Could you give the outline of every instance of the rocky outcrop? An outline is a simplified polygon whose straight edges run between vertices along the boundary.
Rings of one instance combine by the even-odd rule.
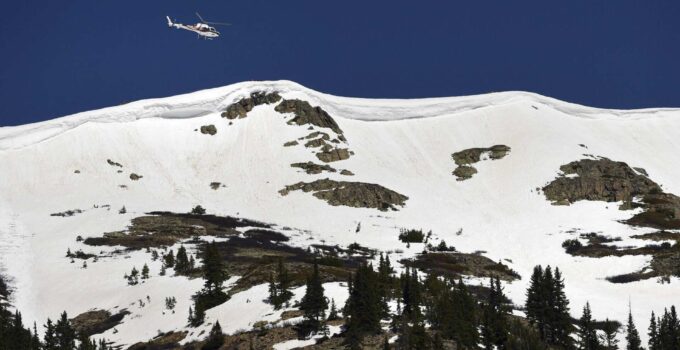
[[[462,166],[458,166],[453,172],[453,175],[455,175],[459,181],[465,180],[471,178],[474,174],[478,173],[477,172],[476,168],[470,166],[460,165]]]
[[[288,122],[290,124],[305,125],[310,124],[322,128],[328,128],[332,130],[337,134],[343,134],[343,132],[333,118],[329,114],[319,107],[314,107],[305,101],[294,99],[296,100],[284,100],[274,108],[278,113],[292,113],[296,116]]]
[[[130,179],[134,181],[136,181],[144,177],[135,173],[131,173],[129,176]]]
[[[122,168],[123,166],[121,164],[110,159],[107,159],[107,163],[112,166],[120,167]]]
[[[123,310],[113,315],[109,311],[103,310],[92,310],[83,313],[70,320],[73,327],[77,334],[83,335],[87,337],[105,332],[105,331],[114,327],[119,324],[126,315],[130,314],[128,310]]]
[[[298,145],[298,142],[295,140],[291,141],[285,142],[283,146],[285,147],[289,147],[293,146]]]
[[[619,209],[629,209],[639,207],[645,209],[626,222],[632,225],[651,227],[662,229],[680,229],[680,197],[673,194],[664,193],[660,186],[639,171],[636,171],[625,163],[615,161],[605,158],[584,159],[561,166],[562,175],[543,187],[542,190],[547,199],[558,205],[568,205],[580,200],[587,200],[611,202],[624,202]],[[636,197],[641,200],[635,202]]]
[[[452,158],[458,167],[454,170],[452,174],[457,177],[457,181],[462,181],[470,178],[477,173],[477,169],[471,166],[471,165],[483,160],[487,157],[492,160],[497,160],[503,158],[510,152],[511,148],[505,145],[496,145],[486,148],[472,148],[463,150],[452,154]]]
[[[566,164],[559,168],[564,174],[541,189],[547,198],[557,204],[567,204],[582,200],[593,200],[611,202],[631,202],[634,197],[654,193],[662,193],[661,188],[647,177],[636,172],[623,162],[617,162],[604,158],[598,159],[584,159]]]
[[[276,92],[269,93],[261,92],[252,92],[250,97],[239,100],[239,101],[228,106],[225,112],[222,113],[222,117],[229,119],[245,118],[250,111],[256,106],[275,103],[281,100],[281,96]]]
[[[200,127],[200,132],[203,134],[215,135],[217,132],[217,131],[216,127],[212,124],[208,125],[205,125]]]
[[[488,148],[472,148],[460,151],[452,154],[453,159],[457,165],[467,165],[476,163],[482,160],[482,156],[488,154],[489,158],[493,160],[500,159],[504,157],[510,152],[511,148],[507,146],[503,145],[495,145]]]
[[[341,170],[340,173],[341,175],[350,176],[354,176],[354,173],[352,171],[345,169]]]
[[[349,158],[351,154],[349,150],[345,148],[335,148],[329,145],[324,145],[320,152],[316,153],[317,158],[322,161],[327,163],[337,161],[344,160]]]
[[[303,169],[308,174],[318,174],[324,171],[329,172],[336,172],[336,169],[335,169],[328,165],[322,165],[311,162],[308,162],[304,163],[297,163],[291,164],[291,167],[295,167]]]
[[[390,209],[397,210],[397,206],[404,206],[408,197],[377,184],[354,182],[336,181],[328,179],[321,179],[310,183],[300,182],[296,184],[287,186],[278,193],[285,196],[292,191],[302,190],[304,192],[313,192],[314,196],[325,201],[334,206],[346,206],[360,208],[374,208],[382,211],[386,211]]]

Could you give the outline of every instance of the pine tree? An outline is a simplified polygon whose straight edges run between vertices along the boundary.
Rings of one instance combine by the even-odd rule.
[[[177,252],[175,259],[175,271],[180,274],[188,272],[189,268],[189,261],[187,256],[186,249],[184,246],[180,246],[180,247]]]
[[[655,315],[653,311],[651,315],[649,330],[648,335],[649,339],[648,344],[649,350],[661,350],[659,339],[659,333]]]
[[[71,325],[66,312],[63,312],[60,318],[55,325],[54,328],[57,350],[71,350],[75,348],[76,335],[75,331]]]
[[[313,273],[307,279],[305,294],[300,302],[300,308],[304,313],[303,332],[318,332],[321,328],[325,318],[325,311],[328,306],[328,302],[324,295],[324,290],[319,273],[318,265],[315,261],[313,269]]]
[[[490,291],[488,301],[483,310],[482,319],[482,325],[481,330],[484,347],[487,349],[492,349],[495,347],[501,347],[505,344],[507,339],[506,318],[506,309],[503,304],[505,299],[498,277],[490,279]]]
[[[220,348],[224,342],[224,335],[221,327],[218,320],[212,328],[206,342],[201,349],[204,350],[215,350]]]
[[[44,327],[45,327],[45,331],[43,341],[43,350],[57,350],[58,348],[56,336],[55,331],[55,327],[51,320],[48,318],[46,323]]]
[[[609,350],[618,349],[618,340],[615,336],[618,334],[619,326],[617,322],[610,321],[607,317],[601,328],[603,333],[601,337],[601,342],[605,349]]]
[[[275,309],[280,309],[284,304],[288,302],[293,295],[290,289],[290,280],[289,276],[282,259],[279,258],[277,266],[277,275],[276,279],[270,274],[269,297],[269,301],[274,305]]]
[[[149,269],[146,263],[145,263],[142,269],[141,276],[142,279],[148,279],[149,277]]]
[[[203,263],[203,270],[205,278],[205,287],[208,291],[208,292],[221,290],[224,281],[230,277],[224,272],[224,265],[216,244],[214,241],[206,245],[204,252]]]
[[[328,317],[327,318],[328,321],[331,321],[340,319],[336,306],[334,299],[331,300],[331,305]]]
[[[346,324],[347,331],[347,335],[346,339],[351,348],[359,348],[362,336],[368,333],[380,333],[380,297],[375,286],[377,277],[371,265],[363,264],[357,269],[352,282],[348,286],[350,293],[349,297],[345,306],[345,315],[348,320]]]
[[[175,259],[173,250],[170,250],[164,257],[164,266],[167,268],[173,268],[175,264]]]
[[[627,345],[626,350],[642,350],[641,341],[639,334],[634,323],[631,310],[629,309],[628,323],[626,329],[627,333],[626,334],[626,339]]]
[[[589,303],[586,303],[583,309],[583,313],[579,321],[579,325],[577,333],[578,339],[578,349],[583,350],[597,350],[600,348],[600,344],[597,335],[593,319],[592,318],[591,311]]]

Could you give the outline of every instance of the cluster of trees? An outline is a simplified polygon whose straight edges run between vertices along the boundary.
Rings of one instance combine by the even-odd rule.
[[[541,339],[549,344],[568,348],[573,344],[570,335],[573,330],[572,320],[569,311],[569,302],[564,291],[564,281],[558,268],[553,272],[549,265],[544,269],[540,266],[536,266],[533,271],[530,281],[530,285],[527,292],[527,297],[525,306],[526,310],[526,315],[529,323],[537,329]]]
[[[278,311],[283,305],[287,305],[293,295],[290,289],[290,285],[291,281],[282,259],[278,259],[276,278],[272,273],[269,277],[269,296],[268,300]]]
[[[139,283],[139,279],[145,280],[149,278],[149,274],[150,272],[148,267],[147,264],[144,264],[141,271],[141,275],[139,269],[138,271],[134,265],[130,273],[131,274],[125,274],[124,277],[127,281],[128,285],[136,285]]]
[[[193,255],[187,254],[187,250],[183,245],[179,247],[176,256],[171,248],[168,253],[163,255],[163,266],[162,264],[160,275],[164,277],[167,268],[173,268],[176,274],[183,275],[187,275],[195,270],[195,260]],[[154,250],[152,253],[152,259],[155,260],[158,258],[158,253]]]
[[[37,327],[34,323],[32,330],[24,326],[20,312],[16,311],[13,313],[8,310],[6,304],[0,302],[0,350],[113,350],[104,340],[96,342],[83,335],[78,335],[71,324],[66,313],[62,313],[58,321],[54,324],[49,318],[45,325],[45,330],[44,337],[40,339],[37,332]]]
[[[671,349],[675,350],[680,349],[680,323],[674,306],[671,306],[670,311],[666,308],[662,317],[656,317],[653,312],[651,316],[649,331],[649,350],[662,350]]]

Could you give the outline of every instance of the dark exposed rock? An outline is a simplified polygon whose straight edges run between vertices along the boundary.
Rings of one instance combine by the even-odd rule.
[[[469,166],[468,166],[463,165],[459,166],[454,170],[452,174],[456,176],[458,181],[460,181],[465,180],[471,178],[474,174],[478,173],[477,172],[476,168]]]
[[[350,157],[350,153],[348,149],[340,148],[334,148],[329,145],[325,145],[321,150],[321,151],[316,153],[317,158],[322,161],[327,163],[337,161],[348,159]]]
[[[286,195],[292,191],[301,190],[304,192],[313,192],[314,196],[325,201],[334,206],[343,206],[367,208],[374,208],[384,211],[389,209],[396,210],[396,206],[404,206],[408,197],[376,184],[357,182],[336,181],[328,179],[323,179],[308,183],[300,182],[296,184],[287,186],[284,190],[279,191],[281,195]]]
[[[211,182],[210,185],[211,189],[215,190],[219,189],[219,188],[221,185],[221,183],[219,182]]]
[[[555,204],[569,204],[581,200],[588,200],[612,202],[624,202],[620,209],[640,207],[645,209],[628,220],[627,224],[664,229],[680,229],[680,197],[673,194],[664,193],[660,186],[646,176],[640,171],[635,171],[625,163],[613,161],[606,158],[582,159],[559,167],[564,174],[542,188],[544,195]],[[634,198],[642,198],[640,203],[633,203]]]
[[[80,174],[81,173],[80,170],[75,170],[74,173],[76,174]]]
[[[564,174],[541,189],[550,201],[565,201],[572,203],[581,200],[592,200],[612,202],[622,201],[629,202],[635,197],[651,193],[658,193],[662,192],[658,185],[643,175],[638,174],[625,163],[612,161],[605,158],[595,160],[591,159],[582,159],[559,167]]]
[[[288,147],[298,145],[298,142],[296,140],[292,140],[294,141],[291,141],[284,143],[284,147]]]
[[[328,144],[321,138],[317,138],[319,139],[314,139],[307,142],[306,142],[304,146],[307,148],[314,148],[321,147]]]
[[[313,139],[319,137],[324,140],[327,141],[330,139],[330,136],[326,133],[318,131],[311,133],[305,137],[303,138],[308,139]]]
[[[135,173],[131,173],[129,176],[131,180],[136,181],[142,178],[144,176],[139,175]]]
[[[452,158],[458,166],[453,172],[452,174],[456,176],[459,181],[465,180],[471,178],[478,171],[470,165],[481,161],[483,155],[488,155],[491,160],[496,160],[504,157],[511,151],[510,147],[503,145],[495,145],[487,148],[472,148],[463,150],[452,154]]]
[[[217,131],[216,127],[212,124],[208,125],[205,125],[200,127],[200,132],[203,134],[215,135],[217,132]]]
[[[489,153],[490,159],[495,160],[500,159],[506,156],[510,152],[510,147],[503,145],[495,145],[488,148],[472,148],[457,152],[452,154],[453,159],[457,165],[467,165],[476,163],[480,161],[483,154]]]
[[[314,107],[305,101],[294,99],[296,100],[284,100],[274,108],[276,111],[282,113],[294,113],[295,117],[288,122],[292,124],[305,125],[309,124],[323,128],[329,128],[337,134],[342,134],[342,131],[335,121],[329,114],[319,107]]]
[[[121,164],[111,160],[112,159],[107,159],[107,163],[112,166],[120,167],[124,167]]]
[[[225,112],[222,113],[222,117],[229,119],[242,118],[246,117],[248,112],[249,112],[256,106],[275,103],[281,100],[281,96],[276,92],[269,93],[261,92],[252,92],[250,97],[239,100],[239,101],[228,106]]]
[[[340,171],[341,176],[342,175],[349,176],[354,176],[354,173],[346,169],[344,169]]]
[[[328,165],[322,165],[311,162],[308,162],[304,163],[297,163],[291,164],[291,167],[295,167],[303,169],[308,174],[318,174],[324,171],[331,172],[336,172],[336,169],[335,169]]]
[[[50,216],[66,217],[70,217],[76,215],[74,214],[79,214],[83,212],[83,210],[79,209],[74,209],[70,210],[67,210],[63,212],[53,213],[50,214]]]
[[[131,314],[127,310],[123,310],[113,315],[109,311],[103,310],[93,310],[82,313],[70,320],[73,327],[77,333],[88,337],[93,335],[102,333],[118,325],[126,315]]]
[[[178,332],[171,332],[160,334],[150,341],[146,342],[140,342],[132,345],[126,350],[168,350],[183,349],[184,347],[179,344],[188,334],[186,331]]]

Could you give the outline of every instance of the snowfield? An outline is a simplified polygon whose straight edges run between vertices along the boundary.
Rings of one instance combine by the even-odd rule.
[[[212,214],[238,216],[292,228],[290,244],[303,247],[316,242],[346,246],[353,242],[392,253],[392,261],[422,252],[422,243],[407,247],[397,239],[399,228],[423,228],[463,252],[483,251],[494,261],[503,260],[523,278],[504,287],[514,303],[522,305],[531,270],[537,264],[558,266],[563,273],[573,315],[579,315],[584,304],[590,301],[594,318],[626,320],[629,299],[639,330],[646,330],[651,310],[657,313],[679,300],[680,280],[662,285],[653,280],[623,284],[608,283],[605,277],[643,268],[652,257],[638,256],[599,258],[573,257],[565,253],[560,243],[583,232],[598,232],[623,239],[626,244],[643,245],[629,236],[655,230],[631,227],[619,222],[632,216],[634,212],[618,210],[618,203],[579,202],[570,206],[553,206],[538,189],[557,177],[561,165],[593,154],[645,169],[651,179],[671,193],[680,194],[680,109],[608,110],[585,107],[526,92],[509,92],[461,97],[409,100],[374,100],[328,96],[287,81],[248,82],[167,98],[145,100],[23,126],[0,128],[0,268],[11,278],[16,291],[12,303],[22,311],[25,324],[41,323],[65,310],[72,317],[89,309],[130,310],[122,324],[102,335],[119,344],[131,344],[174,329],[185,329],[190,296],[201,288],[203,280],[159,274],[161,261],[151,262],[144,250],[88,262],[87,269],[65,257],[66,249],[94,252],[114,250],[75,242],[77,236],[89,237],[126,228],[132,218],[151,211],[186,212],[199,203]],[[325,109],[341,127],[353,156],[346,160],[328,163],[336,169],[350,169],[356,176],[325,173],[311,176],[289,165],[296,162],[320,162],[306,147],[283,147],[284,143],[308,135],[307,126],[289,125],[273,105],[257,106],[243,119],[228,120],[219,116],[226,107],[255,91],[277,92],[286,99],[298,98]],[[293,183],[322,179],[376,183],[409,197],[404,208],[393,211],[333,206],[299,190],[282,197],[277,191]],[[249,328],[258,320],[275,321],[280,316],[262,301],[268,291],[265,284],[237,294],[228,302],[207,312],[206,324],[219,320],[226,333]],[[476,162],[477,174],[467,181],[456,181],[451,153],[474,147],[489,147],[500,143],[512,149],[503,159]],[[143,284],[129,287],[123,277],[134,265],[138,269],[148,262],[152,277]],[[325,285],[341,307],[347,292],[338,283]],[[164,297],[176,297],[175,314],[164,310]],[[205,125],[214,124],[218,134],[211,136],[194,131]],[[84,211],[68,218],[49,215],[71,209]],[[220,182],[227,187],[211,190],[210,182]],[[107,165],[107,159],[120,163],[122,168]],[[130,172],[144,176],[132,182]],[[296,299],[304,293],[304,288],[296,289]],[[299,343],[280,344],[283,349]],[[127,214],[117,213],[125,205]]]

